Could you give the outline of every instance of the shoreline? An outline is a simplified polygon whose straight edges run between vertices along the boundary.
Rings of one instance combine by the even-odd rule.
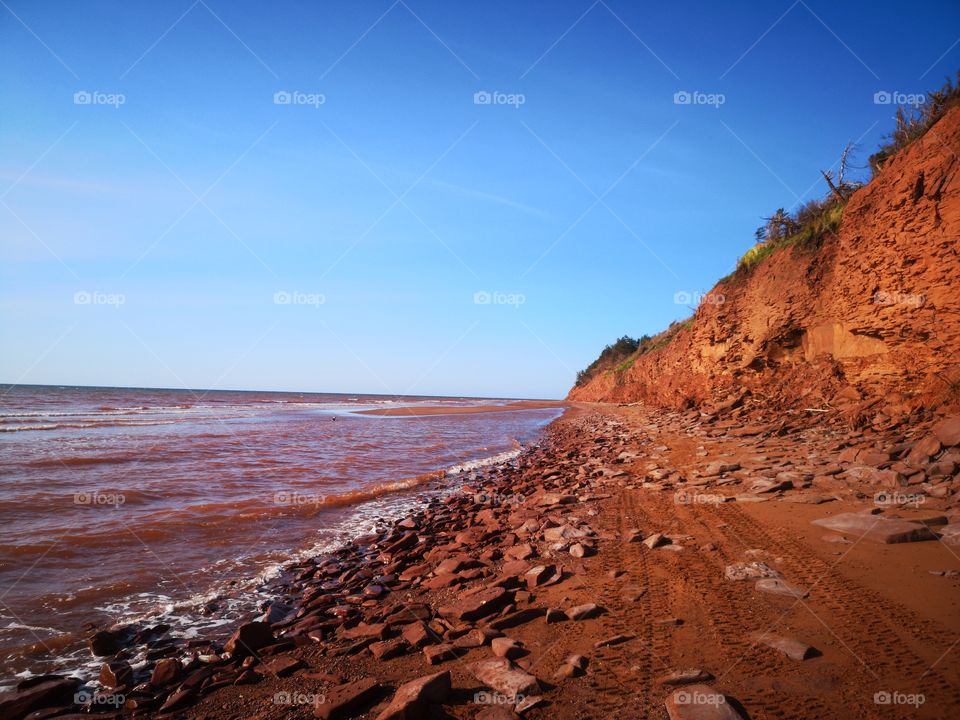
[[[112,698],[129,713],[195,718],[367,717],[382,720],[423,717],[425,704],[442,705],[447,715],[463,719],[616,717],[627,706],[631,717],[674,715],[673,687],[691,681],[759,717],[787,712],[790,717],[859,716],[858,711],[886,686],[926,694],[929,709],[958,706],[942,688],[959,685],[957,664],[938,664],[918,680],[923,653],[891,643],[889,632],[912,633],[939,654],[960,638],[960,613],[955,612],[957,576],[932,573],[960,571],[960,560],[938,541],[885,545],[836,531],[830,541],[812,521],[877,507],[853,479],[868,473],[836,451],[836,428],[823,427],[821,418],[769,423],[645,409],[575,404],[545,429],[542,440],[508,463],[479,469],[462,491],[424,498],[415,511],[324,555],[287,567],[275,600],[258,620],[243,624],[227,643],[195,642],[187,662],[158,637],[150,668],[131,669],[120,654],[105,658],[98,708]],[[730,567],[759,563],[781,578],[774,588],[805,591],[804,598],[756,590],[754,581],[730,580]],[[777,630],[820,654],[799,662],[751,639],[751,633]],[[917,509],[885,507],[879,516],[958,520],[950,496]],[[42,708],[79,691],[69,680],[47,680],[20,690]],[[665,675],[696,667],[702,672],[663,683]],[[930,421],[910,429],[914,440],[925,437]],[[393,689],[428,675],[424,688]],[[872,677],[846,649],[869,659]],[[864,633],[863,616],[882,629]],[[860,446],[881,436],[875,433],[855,439]]]
[[[352,414],[394,417],[407,417],[445,415],[468,414],[498,413],[537,409],[564,408],[569,407],[570,403],[565,401],[552,401],[522,400],[499,405],[469,406],[413,406],[353,411]]]

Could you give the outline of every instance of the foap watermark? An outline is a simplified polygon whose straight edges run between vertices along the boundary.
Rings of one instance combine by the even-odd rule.
[[[922,106],[926,101],[926,95],[922,93],[906,93],[894,90],[894,91],[881,90],[874,93],[873,98],[874,105],[885,105],[908,106],[916,108]]]
[[[701,291],[692,291],[681,290],[674,293],[673,300],[675,304],[694,307],[698,306],[702,303],[713,305],[721,305],[725,303],[725,295],[721,293],[713,291],[705,293]]]
[[[298,291],[289,291],[281,290],[274,293],[273,298],[274,305],[297,305],[312,306],[317,308],[326,303],[326,298],[324,294],[318,293],[310,293]]]
[[[474,501],[479,504],[498,505],[519,505],[525,503],[526,497],[521,494],[516,494],[476,493],[474,496]]]
[[[516,694],[510,695],[497,692],[491,692],[483,690],[475,693],[473,700],[474,704],[495,705],[509,705],[514,706],[522,702],[526,697],[521,694]]]
[[[498,91],[490,91],[482,90],[474,93],[472,102],[476,105],[499,105],[511,106],[516,109],[525,104],[526,98],[524,94],[520,93],[506,93]]]
[[[73,103],[76,105],[86,105],[109,106],[113,107],[117,109],[126,102],[126,98],[124,94],[120,93],[111,93],[99,91],[93,91],[81,90],[73,93]]]
[[[699,91],[688,91],[682,90],[674,93],[672,102],[676,105],[704,105],[718,108],[726,102],[725,95],[721,93],[707,93]]]
[[[925,296],[921,294],[887,291],[877,291],[873,296],[873,302],[878,305],[887,306],[903,305],[915,308],[922,306],[926,301]]]
[[[308,93],[295,90],[293,91],[281,90],[274,93],[272,102],[276,105],[283,105],[306,106],[317,108],[326,103],[326,96],[322,93]]]
[[[75,505],[82,505],[98,507],[111,507],[118,508],[125,503],[125,495],[118,493],[106,493],[99,490],[78,492],[73,494],[73,501]]]
[[[898,691],[879,691],[874,694],[873,699],[874,703],[878,705],[904,705],[918,708],[925,703],[925,696],[920,693],[905,693]]]
[[[896,491],[880,491],[874,495],[874,503],[878,506],[896,506],[913,505],[917,507],[926,502],[926,495],[919,493],[903,493]]]
[[[499,291],[476,291],[473,296],[474,305],[506,305],[518,308],[526,302],[525,295],[518,293],[507,293]]]
[[[74,694],[73,700],[76,705],[88,705],[92,707],[109,707],[118,708],[124,705],[126,698],[125,694],[117,693],[96,693],[83,689]]]
[[[323,704],[325,701],[325,694],[281,691],[273,694],[273,705],[291,706]]]
[[[82,290],[74,292],[73,303],[77,305],[110,306],[118,308],[126,303],[126,295],[119,293],[110,293],[98,291],[91,291]]]
[[[310,493],[302,493],[291,491],[276,491],[273,497],[274,504],[281,505],[301,506],[312,505],[322,505],[326,503],[327,496],[323,495]]]
[[[675,703],[679,705],[709,705],[718,706],[726,703],[726,699],[723,694],[714,692],[703,692],[690,689],[692,690],[681,690],[675,693],[673,697]]]
[[[674,495],[674,500],[675,504],[683,505],[704,504],[718,504],[726,502],[725,496],[718,494],[691,492],[687,490],[678,490]]]

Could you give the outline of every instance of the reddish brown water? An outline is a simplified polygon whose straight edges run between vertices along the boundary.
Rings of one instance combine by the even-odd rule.
[[[87,623],[103,626],[144,617],[162,618],[187,636],[229,623],[254,608],[265,581],[292,559],[320,551],[369,530],[378,518],[395,517],[414,505],[427,483],[440,490],[455,485],[458,470],[512,456],[560,412],[556,409],[409,417],[354,415],[356,410],[393,405],[473,405],[493,402],[458,398],[395,398],[315,394],[0,386],[0,671],[5,682],[28,670],[73,669],[92,660],[82,641]],[[217,611],[201,615],[200,608],[213,598]]]

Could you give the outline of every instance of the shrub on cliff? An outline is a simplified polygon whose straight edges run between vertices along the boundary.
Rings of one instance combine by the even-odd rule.
[[[880,171],[887,160],[909,144],[921,137],[952,107],[960,103],[960,71],[958,71],[956,85],[949,77],[941,88],[926,95],[922,104],[912,110],[899,107],[896,114],[896,124],[894,129],[886,138],[887,142],[878,149],[869,159],[870,166],[874,176]]]
[[[606,346],[598,358],[585,369],[577,372],[576,385],[579,386],[585,384],[598,372],[612,368],[621,364],[639,348],[642,341],[650,339],[646,336],[638,340],[625,335]]]

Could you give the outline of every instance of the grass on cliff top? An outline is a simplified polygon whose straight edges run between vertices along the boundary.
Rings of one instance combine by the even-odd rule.
[[[576,387],[582,386],[602,372],[612,372],[619,375],[630,369],[640,357],[648,353],[657,351],[667,346],[680,331],[691,326],[694,322],[692,317],[684,321],[675,321],[664,331],[654,336],[645,335],[637,340],[624,335],[612,344],[606,346],[599,357],[589,366],[577,374]]]
[[[815,208],[810,202],[792,218],[794,225],[790,226],[791,232],[758,243],[744,254],[738,261],[735,273],[749,272],[777,251],[790,247],[812,248],[817,247],[828,234],[835,231],[841,224],[845,205],[837,201],[832,202],[820,201]],[[806,216],[800,214],[805,207],[808,211]]]

